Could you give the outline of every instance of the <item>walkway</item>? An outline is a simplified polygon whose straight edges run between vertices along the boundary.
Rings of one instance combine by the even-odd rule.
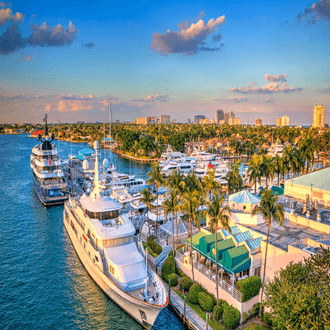
[[[186,305],[186,318],[187,318],[186,322],[192,329],[205,330],[206,328],[206,321],[204,321],[187,303]],[[183,318],[184,312],[184,300],[172,289],[171,288],[170,299],[170,303],[174,308],[179,315]],[[209,325],[208,326],[208,330],[213,330]],[[168,292],[168,286],[169,285],[165,284],[165,285]]]

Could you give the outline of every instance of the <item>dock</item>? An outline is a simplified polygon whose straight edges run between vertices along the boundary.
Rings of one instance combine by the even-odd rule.
[[[205,321],[187,304],[186,303],[186,307],[185,322],[189,329],[200,330],[205,330],[206,328],[206,321]],[[184,302],[182,298],[172,289],[171,288],[170,295],[170,303],[180,317],[184,320]],[[208,326],[208,330],[213,330],[209,325]],[[168,292],[169,288],[167,284],[165,284]]]

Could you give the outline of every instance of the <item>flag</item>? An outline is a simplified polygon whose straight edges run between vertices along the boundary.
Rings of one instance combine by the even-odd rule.
[[[49,165],[51,165],[51,159],[49,159]]]

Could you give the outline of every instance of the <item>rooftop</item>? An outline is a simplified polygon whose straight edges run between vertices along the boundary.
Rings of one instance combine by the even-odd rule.
[[[299,177],[288,180],[287,182],[293,182],[294,184],[311,187],[313,185],[312,187],[315,188],[323,190],[330,191],[330,168],[326,168],[321,170],[310,173]]]
[[[235,203],[240,204],[256,204],[260,202],[260,198],[246,190],[243,190],[239,192],[229,196],[229,200]]]

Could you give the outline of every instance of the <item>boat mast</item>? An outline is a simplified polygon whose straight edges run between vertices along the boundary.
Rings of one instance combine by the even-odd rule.
[[[111,158],[111,121],[112,123],[111,116],[111,100],[109,96],[109,154],[110,162],[112,165]]]

